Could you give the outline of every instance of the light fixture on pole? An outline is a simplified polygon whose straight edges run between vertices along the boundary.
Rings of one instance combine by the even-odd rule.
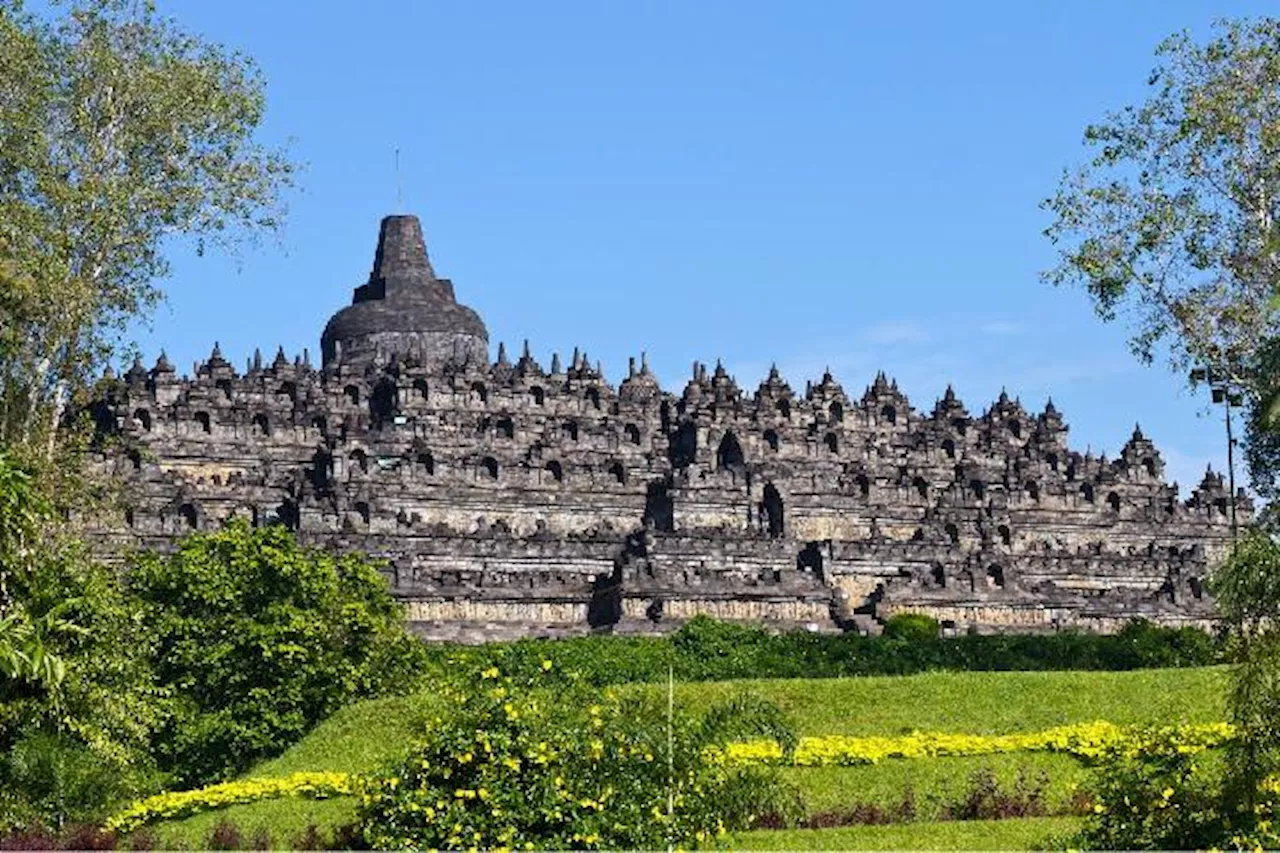
[[[1230,512],[1232,539],[1234,545],[1238,538],[1238,531],[1236,507],[1236,490],[1234,476],[1234,450],[1235,440],[1233,436],[1232,417],[1232,407],[1241,407],[1243,403],[1243,390],[1229,378],[1216,373],[1209,367],[1193,369],[1190,373],[1190,379],[1193,384],[1209,384],[1213,404],[1224,404],[1227,440]]]

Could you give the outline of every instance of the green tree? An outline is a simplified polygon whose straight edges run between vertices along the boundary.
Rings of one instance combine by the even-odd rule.
[[[1220,614],[1231,635],[1231,650],[1234,666],[1229,704],[1230,717],[1239,732],[1229,751],[1234,798],[1250,807],[1264,778],[1280,771],[1280,545],[1269,535],[1256,531],[1239,543],[1223,566],[1213,574],[1211,586]]]
[[[353,699],[410,687],[423,654],[423,643],[405,633],[402,610],[372,561],[356,553],[339,557],[301,547],[291,533],[279,525],[253,530],[243,519],[218,532],[189,536],[172,555],[140,554],[133,559],[128,584],[146,608],[145,630],[154,640],[154,663],[160,682],[173,691],[178,705],[157,751],[164,766],[186,785],[202,784],[243,770],[255,759],[280,752],[320,720]]]
[[[1280,275],[1280,19],[1218,21],[1212,39],[1199,45],[1186,32],[1169,38],[1157,49],[1158,65],[1149,77],[1149,96],[1142,104],[1126,107],[1085,130],[1084,140],[1093,156],[1079,168],[1065,173],[1056,194],[1041,205],[1056,217],[1045,233],[1060,250],[1059,264],[1044,276],[1055,284],[1083,284],[1100,316],[1109,321],[1124,309],[1133,321],[1132,351],[1147,363],[1163,351],[1180,371],[1193,362],[1206,364],[1258,395],[1262,382],[1257,358],[1264,344],[1277,336],[1277,291]]]
[[[226,245],[279,226],[282,190],[290,184],[294,168],[282,153],[254,141],[264,111],[264,83],[250,59],[189,34],[157,14],[149,0],[71,0],[57,19],[42,18],[24,9],[21,0],[0,0],[0,443],[53,457],[60,422],[86,389],[91,376],[121,348],[128,325],[146,318],[162,296],[158,283],[169,271],[164,254],[174,237]]]
[[[36,823],[54,826],[100,817],[113,802],[145,792],[155,781],[155,768],[149,757],[152,739],[166,713],[165,692],[154,683],[137,605],[124,596],[115,574],[91,561],[81,544],[59,532],[31,474],[0,453],[0,830]]]

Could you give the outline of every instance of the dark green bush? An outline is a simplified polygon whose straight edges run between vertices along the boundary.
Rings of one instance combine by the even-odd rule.
[[[902,613],[890,617],[884,625],[883,634],[886,638],[910,641],[929,641],[940,637],[940,625],[936,619],[925,614],[909,613]]]
[[[45,826],[61,829],[73,822],[100,818],[116,804],[133,796],[137,790],[129,756],[114,756],[97,751],[71,735],[34,729],[17,739],[4,757],[0,795],[0,835],[18,828]]]
[[[279,752],[339,707],[356,698],[376,695],[408,686],[425,654],[424,645],[403,632],[403,614],[371,560],[354,554],[338,558],[299,546],[292,534],[279,525],[255,530],[239,521],[218,532],[189,536],[172,555],[140,554],[133,559],[129,585],[146,609],[146,630],[154,643],[154,665],[159,679],[175,696],[175,710],[157,750],[163,765],[184,786],[193,786],[232,776],[257,759]]]

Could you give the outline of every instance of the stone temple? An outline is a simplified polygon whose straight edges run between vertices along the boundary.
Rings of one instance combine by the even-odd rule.
[[[98,545],[111,554],[139,545],[164,550],[190,531],[214,529],[231,516],[287,525],[306,543],[337,550],[357,549],[386,559],[387,578],[424,636],[461,639],[664,630],[696,614],[813,630],[876,630],[889,615],[907,610],[935,615],[949,631],[1113,630],[1137,615],[1166,624],[1208,624],[1213,610],[1202,583],[1230,540],[1229,492],[1211,471],[1184,502],[1164,480],[1161,455],[1137,428],[1115,460],[1072,451],[1062,417],[1051,403],[1034,415],[1004,393],[979,415],[971,414],[950,390],[928,410],[917,410],[882,373],[856,398],[829,374],[797,391],[774,370],[753,392],[744,392],[724,369],[696,364],[683,391],[664,391],[642,357],[615,388],[582,352],[542,367],[525,351],[513,360],[502,345],[491,362],[486,326],[431,267],[417,218],[393,215],[382,222],[371,274],[323,330],[319,368],[307,356],[254,357],[241,374],[215,349],[190,377],[180,377],[163,353],[150,371],[137,362],[122,378],[107,374],[93,414],[106,441],[98,463],[121,483],[121,508],[95,522]],[[1252,510],[1242,492],[1236,506],[1243,520]]]

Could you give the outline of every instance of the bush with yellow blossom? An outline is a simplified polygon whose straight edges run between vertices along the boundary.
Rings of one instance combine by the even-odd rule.
[[[667,703],[597,691],[559,676],[546,661],[543,676],[514,680],[492,667],[442,686],[450,712],[424,721],[422,737],[406,757],[360,783],[357,822],[366,842],[374,848],[499,849],[647,849],[712,846],[727,831],[748,826],[755,816],[795,802],[772,768],[725,765],[708,757],[709,749],[745,735],[773,737],[789,752],[796,740],[776,706],[747,696],[696,718],[677,709],[669,717]]]
[[[1089,793],[1093,811],[1082,832],[1069,846],[1085,849],[1204,849],[1221,847],[1229,833],[1230,816],[1223,810],[1221,761],[1202,744],[1189,742],[1176,727],[1143,729],[1107,746],[1098,760],[1097,771]]]

